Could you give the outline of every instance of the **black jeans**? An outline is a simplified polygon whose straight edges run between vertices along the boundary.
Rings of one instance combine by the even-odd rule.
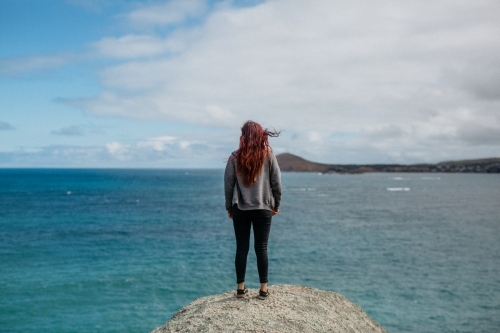
[[[235,263],[237,279],[238,284],[245,281],[245,278],[248,250],[249,252],[251,226],[253,225],[254,233],[254,247],[256,255],[260,283],[268,283],[268,263],[267,246],[270,232],[272,217],[272,212],[268,210],[239,210],[235,205],[232,210],[233,218],[233,222],[237,246],[235,259]]]

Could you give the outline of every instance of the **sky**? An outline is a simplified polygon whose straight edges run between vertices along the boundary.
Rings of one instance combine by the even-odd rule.
[[[325,0],[181,0],[159,1],[95,0],[0,0],[0,167],[191,168],[223,168],[230,153],[237,149],[241,126],[248,120],[257,121],[267,128],[281,130],[281,136],[269,139],[275,153],[289,152],[313,161],[334,164],[391,163],[424,163],[500,156],[500,2],[496,0],[347,1]]]

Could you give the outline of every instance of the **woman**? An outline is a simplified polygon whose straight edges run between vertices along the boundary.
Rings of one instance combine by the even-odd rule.
[[[276,159],[268,142],[268,136],[278,136],[279,132],[271,131],[262,128],[259,124],[248,120],[242,127],[239,145],[239,149],[231,154],[226,165],[224,180],[225,184],[225,202],[229,217],[233,222],[237,247],[235,261],[237,280],[237,297],[244,297],[248,292],[244,285],[251,227],[254,229],[254,244],[261,287],[259,293],[259,299],[266,299],[269,294],[267,285],[268,281],[268,265],[267,246],[270,230],[272,217],[279,212],[282,191],[280,170]]]

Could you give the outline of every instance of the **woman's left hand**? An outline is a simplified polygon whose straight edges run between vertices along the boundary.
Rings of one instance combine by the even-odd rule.
[[[275,208],[277,209],[273,209],[272,214],[272,216],[274,216],[278,214],[279,212],[279,208]]]

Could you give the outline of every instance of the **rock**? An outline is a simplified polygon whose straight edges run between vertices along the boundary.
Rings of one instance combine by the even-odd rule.
[[[319,332],[356,333],[387,332],[358,306],[340,294],[306,287],[289,285],[277,285],[269,287],[270,297],[266,300],[257,299],[258,290],[254,289],[249,291],[249,296],[242,298],[235,298],[235,291],[229,291],[223,294],[200,298],[178,311],[165,325],[154,330],[150,333],[181,332],[185,333],[194,332],[263,332],[268,333]]]

